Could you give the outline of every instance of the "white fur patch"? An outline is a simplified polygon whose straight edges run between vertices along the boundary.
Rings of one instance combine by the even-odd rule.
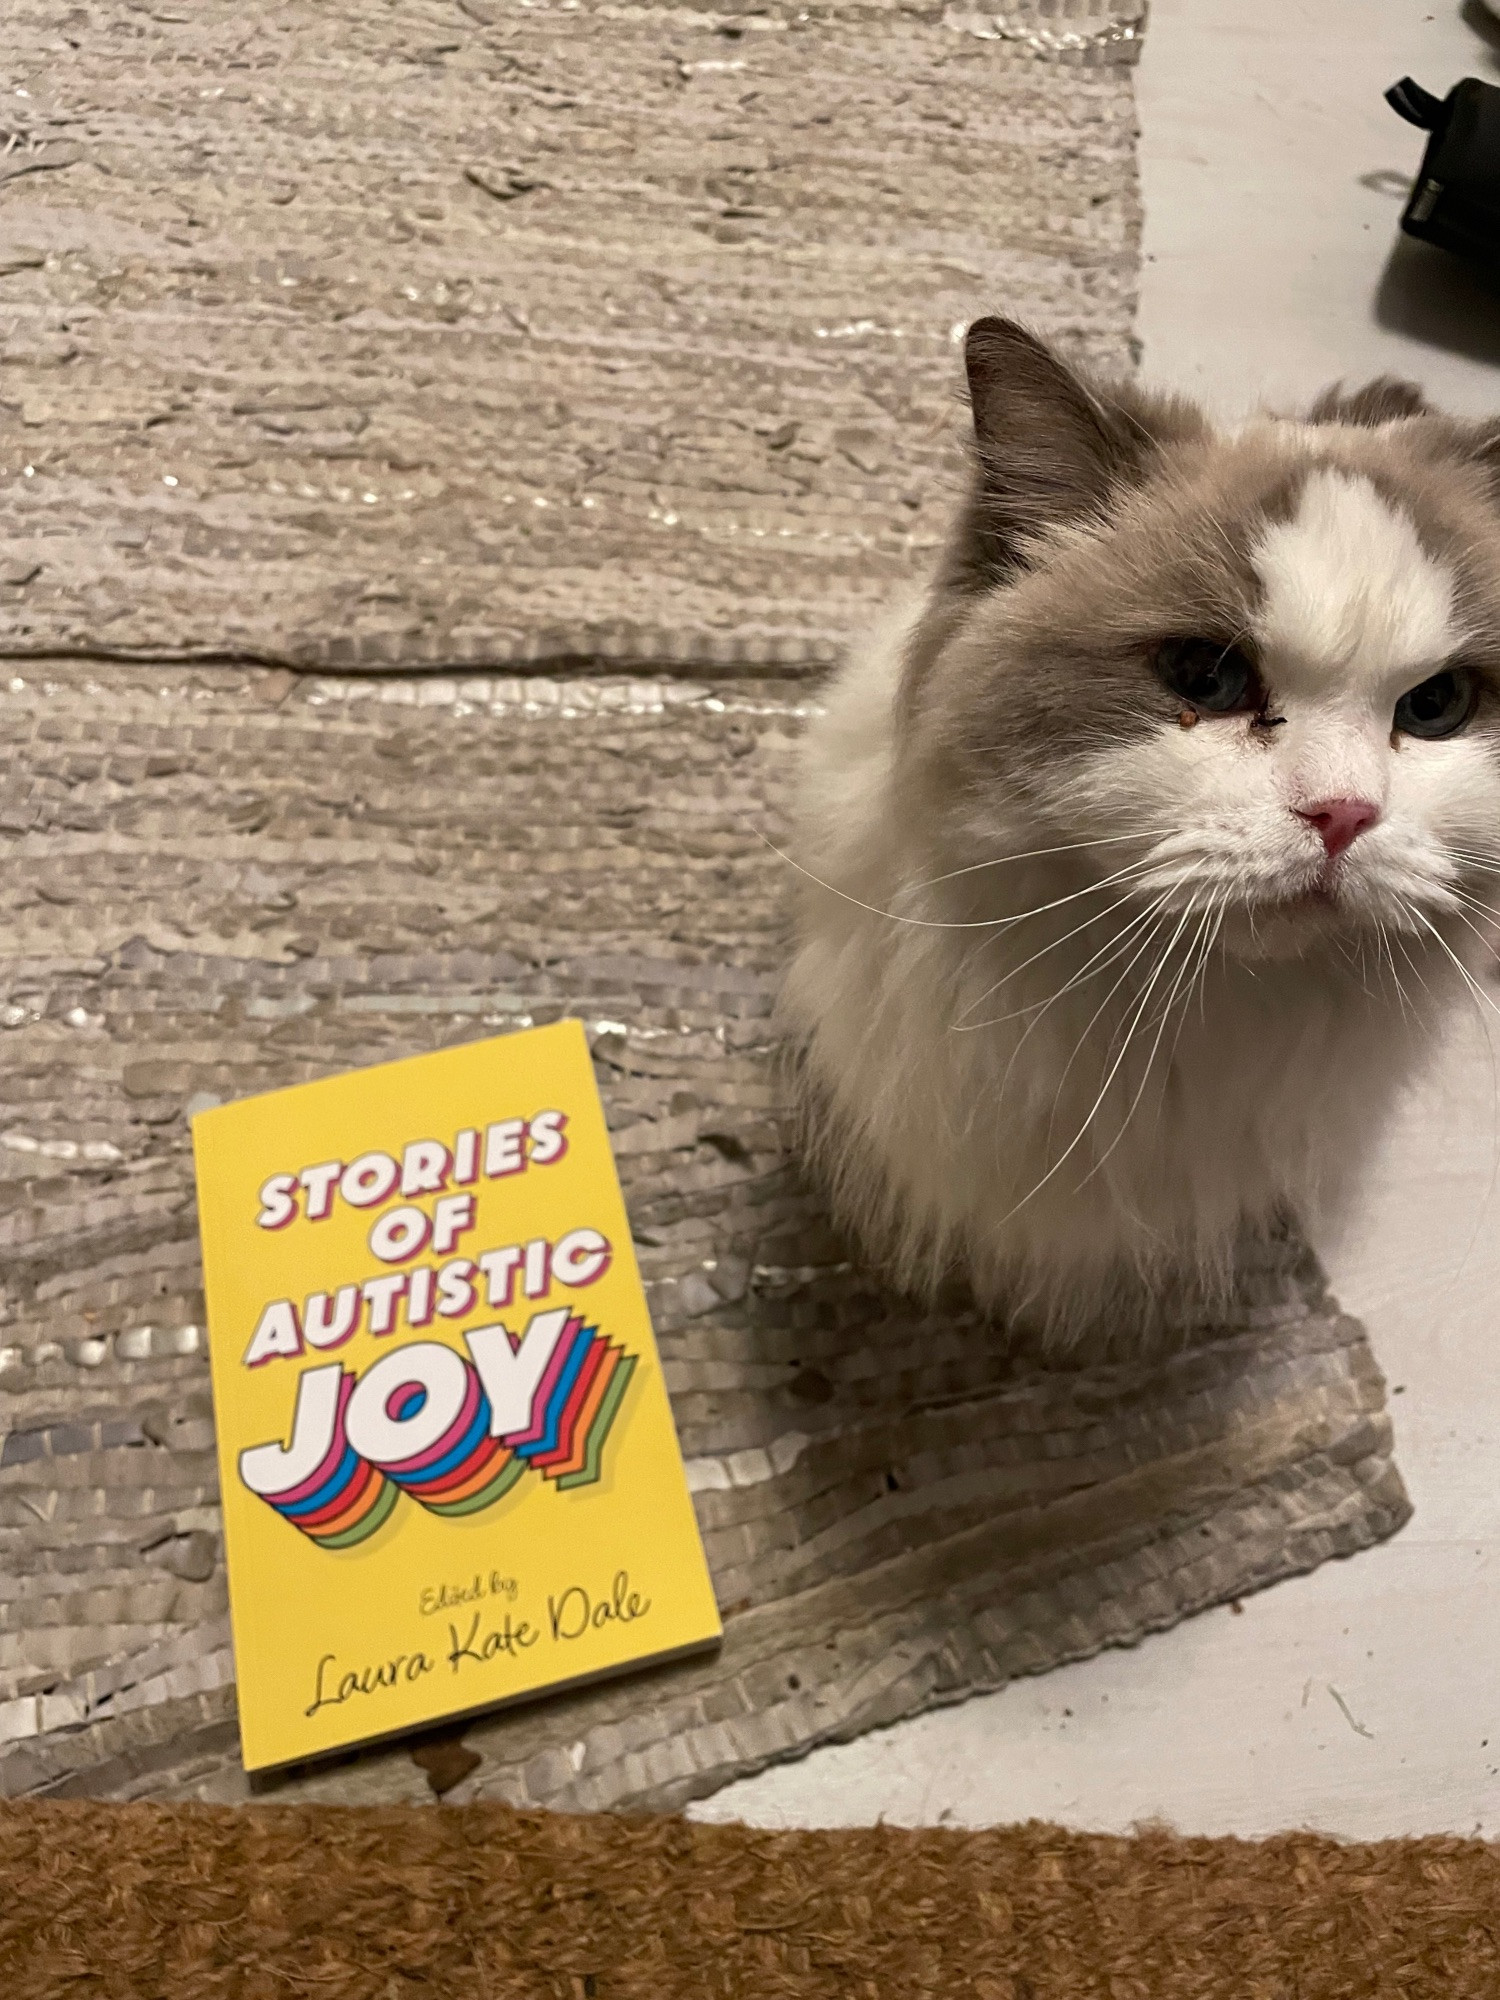
[[[1427,553],[1409,519],[1383,499],[1369,479],[1324,467],[1308,477],[1294,516],[1267,529],[1252,557],[1265,591],[1257,638],[1278,669],[1338,669],[1355,680],[1382,682],[1395,673],[1436,667],[1458,644],[1451,574]]]

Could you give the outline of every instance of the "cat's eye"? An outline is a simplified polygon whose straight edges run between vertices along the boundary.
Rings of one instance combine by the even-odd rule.
[[[1253,662],[1239,646],[1205,638],[1168,639],[1157,651],[1155,664],[1158,675],[1173,693],[1196,709],[1209,713],[1224,713],[1260,707],[1262,699],[1260,680]]]
[[[1477,703],[1479,688],[1477,677],[1469,667],[1453,666],[1433,675],[1405,693],[1396,704],[1394,722],[1396,730],[1409,736],[1431,739],[1447,738],[1462,729],[1472,717]]]

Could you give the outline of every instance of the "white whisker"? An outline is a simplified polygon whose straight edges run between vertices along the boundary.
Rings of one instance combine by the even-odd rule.
[[[957,1032],[975,1032],[984,1027],[1000,1025],[1032,1012],[1035,1016],[1019,1039],[1001,1082],[1002,1096],[1016,1060],[1030,1035],[1053,1005],[1091,978],[1108,969],[1130,946],[1131,936],[1158,913],[1168,899],[1165,893],[1120,929],[1085,962],[1084,966],[1043,1002],[1035,1003],[986,1022],[970,1024]]]
[[[1377,921],[1376,928],[1385,962],[1389,965],[1396,996],[1404,1019],[1407,1013],[1408,1001],[1394,958],[1386,925],[1381,921]],[[1384,975],[1382,970],[1381,983],[1384,988]]]
[[[1009,863],[1065,854],[1112,844],[1150,839],[1154,836],[1139,834],[1126,834],[1064,844],[1000,856],[990,860],[972,863],[912,885],[913,890],[934,886],[961,876],[1005,865]]]
[[[1401,952],[1430,1001],[1434,998],[1431,988],[1420,966],[1413,958],[1403,935],[1399,930],[1396,934],[1396,941],[1400,948]],[[1403,899],[1398,897],[1399,904],[1409,918],[1420,917],[1421,913]]]
[[[1099,893],[1124,881],[1139,877],[1155,865],[1147,860],[1129,864],[1112,874],[1061,897],[999,920],[1005,927],[1012,927],[1038,916],[1066,906],[1086,896]]]
[[[1132,874],[1142,872],[1152,864],[1145,861],[1135,863],[1068,896],[1016,915],[975,920],[947,920],[918,917],[883,909],[851,894],[816,874],[783,850],[760,829],[745,821],[749,829],[775,854],[797,872],[824,890],[866,913],[896,924],[939,930],[993,930],[1014,925],[1085,895],[1097,893]]]
[[[1101,912],[1095,912],[1062,936],[1041,948],[1019,964],[1005,973],[966,1007],[951,1026],[950,1032],[965,1032],[997,1024],[993,1022],[974,1023],[968,1028],[961,1026],[966,1015],[1039,960],[1132,902],[1134,896],[1127,894]],[[998,1018],[1004,1020],[1016,1018],[1015,1013]],[[1023,1008],[1019,1012],[1030,1011]]]
[[[1478,898],[1456,888],[1450,888],[1447,892],[1463,905],[1479,912],[1491,919],[1500,922],[1500,910]]]
[[[913,927],[943,930],[994,930],[1004,919],[957,921],[918,918],[882,909],[844,891],[807,868],[778,846],[760,829],[746,822],[749,829],[776,855],[804,877],[853,907],[884,920]]]
[[[1100,1172],[1121,1142],[1145,1094],[1156,1058],[1176,999],[1189,972],[1196,978],[1197,952],[1213,911],[1210,905],[1203,912],[1198,929],[1170,988],[1156,1027],[1156,1033],[1135,1094],[1113,1139],[1078,1185],[1084,1186]],[[1167,948],[1168,958],[1183,927],[1179,924],[1179,930]],[[1184,916],[1184,924],[1191,913],[1191,906]]]
[[[1467,927],[1490,957],[1500,962],[1500,937],[1487,934],[1463,909],[1453,912]]]
[[[1072,1068],[1094,1028],[1140,958],[1149,950],[1167,919],[1157,913],[1166,900],[1164,896],[1151,913],[1153,920],[1142,936],[1137,939],[1121,973],[1105,995],[1081,1033],[1057,1082],[1047,1136],[1049,1145],[1063,1089]],[[1023,1036],[1006,1069],[1007,1078],[1027,1035]]]
[[[1500,1005],[1481,987],[1438,929],[1421,910],[1409,905],[1403,905],[1431,934],[1439,946],[1449,957],[1473,995],[1487,1006],[1500,1019]]]
[[[1085,1138],[1128,1053],[1135,1030],[1159,978],[1191,914],[1190,908],[1179,921],[1178,928],[1157,961],[1142,991],[1133,1003],[1134,1011],[1127,1026],[1124,1040],[1079,1129],[1064,1151],[1024,1197],[1008,1211],[1004,1218],[1007,1222],[1038,1193],[1058,1172]]]

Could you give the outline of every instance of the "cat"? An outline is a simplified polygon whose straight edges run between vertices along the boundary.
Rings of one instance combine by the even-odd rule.
[[[1061,1347],[1125,1348],[1209,1317],[1229,1299],[1242,1246],[1347,1206],[1398,1095],[1420,1073],[1449,1010],[1480,999],[1500,850],[1500,426],[1466,426],[1434,412],[1414,386],[1385,377],[1352,394],[1330,389],[1301,421],[1262,416],[1224,430],[1186,400],[1084,378],[1017,323],[985,317],[967,331],[965,358],[974,429],[972,486],[931,587],[847,659],[805,741],[789,856],[797,868],[796,946],[782,994],[808,1143],[842,1222],[897,1284],[927,1296],[957,1277],[985,1304]]]

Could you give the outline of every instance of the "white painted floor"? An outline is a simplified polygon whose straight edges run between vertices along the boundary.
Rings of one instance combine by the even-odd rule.
[[[1366,1319],[1394,1396],[1400,1459],[1417,1511],[1397,1541],[1146,1642],[828,1751],[725,1790],[698,1816],[780,1825],[937,1822],[982,1825],[1040,1816],[1081,1828],[1117,1830],[1160,1819],[1186,1832],[1256,1834],[1303,1825],[1357,1838],[1444,1830],[1500,1833],[1500,1202],[1500,1039],[1475,1013],[1388,1141],[1357,1228],[1320,1247],[1344,1302]],[[1435,399],[1465,413],[1500,411],[1500,312],[1433,256],[1395,250],[1400,183],[1416,169],[1424,138],[1384,107],[1380,92],[1405,72],[1440,94],[1466,72],[1500,81],[1500,34],[1473,0],[1155,0],[1140,75],[1147,255],[1140,318],[1147,374],[1231,410],[1262,397],[1289,408],[1331,379],[1395,370],[1424,382]]]

